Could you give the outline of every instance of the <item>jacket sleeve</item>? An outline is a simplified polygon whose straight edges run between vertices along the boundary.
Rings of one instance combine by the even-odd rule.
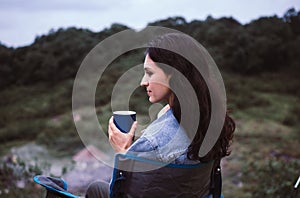
[[[158,151],[158,147],[155,143],[144,137],[140,137],[136,142],[134,142],[128,150],[128,153],[135,156],[152,160],[161,161],[161,157]]]

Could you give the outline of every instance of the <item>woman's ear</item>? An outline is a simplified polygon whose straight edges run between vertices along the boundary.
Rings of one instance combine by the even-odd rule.
[[[169,108],[173,106],[173,103],[175,96],[173,92],[171,92],[169,99],[168,97],[168,102]]]

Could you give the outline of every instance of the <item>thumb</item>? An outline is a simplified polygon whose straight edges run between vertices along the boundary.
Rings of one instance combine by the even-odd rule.
[[[137,123],[139,122],[135,121],[132,126],[128,134],[132,134],[130,135],[134,136],[135,131],[137,127]]]

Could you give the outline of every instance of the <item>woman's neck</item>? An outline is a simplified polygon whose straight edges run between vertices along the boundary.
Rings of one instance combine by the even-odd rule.
[[[165,113],[170,109],[170,105],[168,104],[164,106],[160,111],[157,116],[158,117],[159,117]]]

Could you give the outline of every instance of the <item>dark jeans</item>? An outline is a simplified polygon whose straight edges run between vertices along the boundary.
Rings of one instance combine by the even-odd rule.
[[[109,198],[109,183],[108,183],[104,181],[99,181],[101,180],[94,182],[90,184],[87,190],[86,194],[86,198]]]

